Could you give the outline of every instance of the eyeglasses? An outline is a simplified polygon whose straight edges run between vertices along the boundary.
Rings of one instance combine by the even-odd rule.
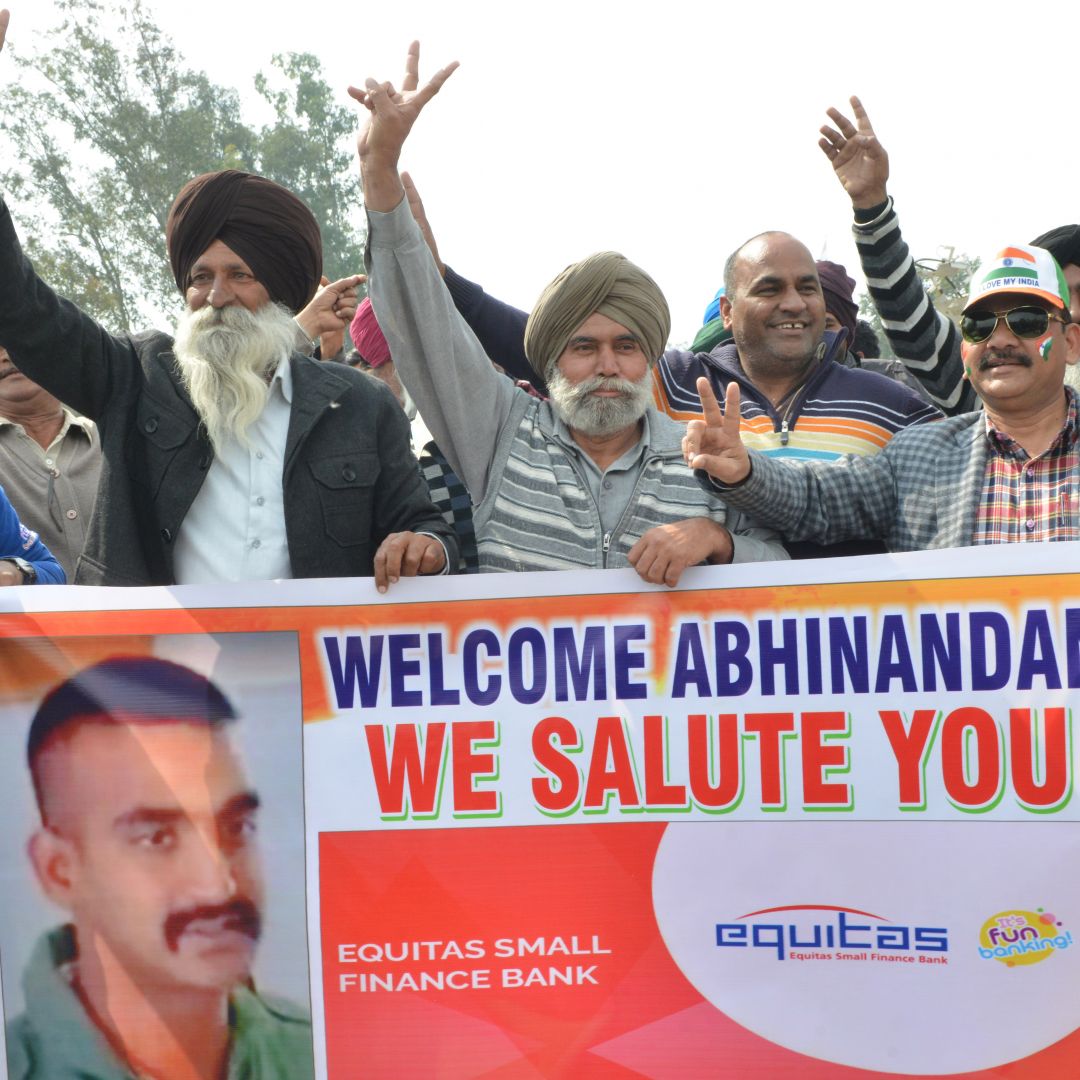
[[[995,331],[1000,320],[1004,319],[1009,330],[1018,338],[1033,339],[1041,337],[1047,333],[1051,318],[1064,324],[1068,321],[1060,315],[1053,314],[1039,307],[1020,307],[1002,312],[992,312],[963,316],[960,325],[962,336],[970,344],[980,343],[988,339]]]

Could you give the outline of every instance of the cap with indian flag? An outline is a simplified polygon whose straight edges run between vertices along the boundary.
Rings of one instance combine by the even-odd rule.
[[[982,300],[996,293],[1027,294],[1040,297],[1056,307],[1069,310],[1069,288],[1061,268],[1049,251],[1032,245],[1017,245],[1003,248],[994,255],[984,258],[977,267],[971,279],[965,312]]]

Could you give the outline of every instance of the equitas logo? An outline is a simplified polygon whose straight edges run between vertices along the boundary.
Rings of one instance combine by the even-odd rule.
[[[747,948],[765,950],[779,959],[866,962],[947,963],[948,928],[901,924],[870,912],[834,905],[811,905],[801,904],[760,909],[738,917],[738,921],[715,924],[716,946],[723,948]]]

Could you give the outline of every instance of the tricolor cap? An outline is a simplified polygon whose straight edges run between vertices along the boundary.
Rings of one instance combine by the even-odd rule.
[[[1056,307],[1068,310],[1070,297],[1068,285],[1061,268],[1050,252],[1043,248],[1030,245],[1008,246],[980,262],[971,279],[967,304],[964,309],[965,313],[975,304],[996,293],[1027,294],[1040,297]]]

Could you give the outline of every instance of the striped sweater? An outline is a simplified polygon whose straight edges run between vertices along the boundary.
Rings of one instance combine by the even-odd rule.
[[[864,456],[879,453],[899,430],[939,418],[937,410],[908,387],[888,377],[836,362],[827,354],[786,407],[778,411],[754,385],[741,367],[735,344],[727,344],[707,354],[668,350],[657,364],[654,375],[656,404],[675,420],[684,421],[700,416],[701,406],[696,387],[697,377],[707,377],[721,399],[728,383],[735,381],[741,389],[741,434],[747,446],[771,456],[808,460],[829,460],[849,454]]]
[[[598,509],[576,462],[556,436],[556,420],[550,405],[518,390],[502,428],[493,454],[486,494],[474,513],[481,572],[626,567],[630,549],[650,528],[704,515],[726,526],[732,534],[735,550],[734,561],[757,561],[787,557],[772,531],[755,528],[741,515],[728,509],[720,497],[703,491],[684,462],[681,449],[682,427],[661,415],[650,411],[643,465],[632,496],[615,530],[605,536]]]
[[[958,415],[981,408],[981,404],[970,383],[963,379],[960,332],[951,320],[936,310],[918,275],[908,247],[902,236],[893,202],[890,197],[883,210],[870,220],[855,223],[853,231],[868,289],[894,353],[920,381],[937,405],[948,415]]]

